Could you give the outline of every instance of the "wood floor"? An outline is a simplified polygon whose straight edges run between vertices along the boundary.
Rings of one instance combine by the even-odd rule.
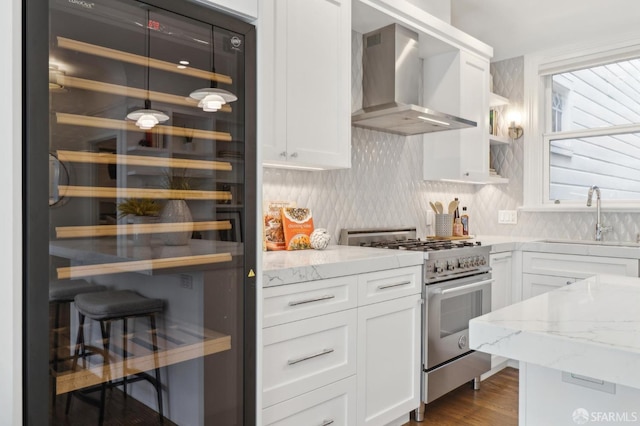
[[[430,425],[445,426],[509,426],[518,424],[518,369],[507,368],[483,381],[480,390],[474,391],[470,385],[466,384],[433,402],[427,406],[423,422],[410,421],[404,426],[426,426]]]

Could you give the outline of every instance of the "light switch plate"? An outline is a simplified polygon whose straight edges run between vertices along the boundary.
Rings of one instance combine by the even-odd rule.
[[[499,210],[498,213],[498,223],[501,224],[517,224],[517,210]]]

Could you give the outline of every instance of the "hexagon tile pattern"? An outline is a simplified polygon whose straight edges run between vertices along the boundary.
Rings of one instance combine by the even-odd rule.
[[[326,228],[333,237],[331,243],[335,245],[341,228],[404,226],[416,226],[420,236],[433,234],[428,222],[429,201],[440,201],[446,204],[455,197],[459,198],[462,206],[468,206],[470,218],[470,230],[472,234],[530,236],[545,238],[591,238],[595,222],[595,212],[573,213],[519,212],[517,225],[502,225],[497,223],[497,210],[515,210],[522,202],[524,137],[507,146],[492,148],[493,165],[503,177],[509,178],[509,184],[480,186],[426,181],[422,179],[423,145],[421,136],[405,137],[353,127],[352,132],[352,168],[347,170],[315,171],[301,171],[265,168],[263,172],[263,200],[290,200],[312,209],[315,226]],[[525,60],[521,57],[493,63],[491,67],[495,92],[509,98],[512,106],[522,109],[524,88],[523,65]],[[640,224],[640,213],[605,213],[602,222],[615,228],[606,236],[606,240],[635,240]],[[362,36],[354,32],[352,36],[352,110],[360,110],[362,101],[362,63]]]

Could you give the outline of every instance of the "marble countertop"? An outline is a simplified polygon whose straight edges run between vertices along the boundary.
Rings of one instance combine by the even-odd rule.
[[[640,389],[640,278],[608,275],[598,275],[470,320],[470,348],[550,368],[587,376]]]
[[[276,251],[264,252],[262,256],[263,287],[267,287],[306,281],[330,278],[340,276],[356,274],[423,264],[423,253],[416,252],[335,245],[322,250]]]

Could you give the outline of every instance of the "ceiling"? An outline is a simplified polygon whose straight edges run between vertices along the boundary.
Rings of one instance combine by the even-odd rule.
[[[597,0],[451,0],[451,24],[480,40],[494,47],[494,61],[520,56],[524,54],[548,49],[560,45],[570,44],[637,31],[640,17],[640,2],[636,0],[613,0],[609,1]]]

